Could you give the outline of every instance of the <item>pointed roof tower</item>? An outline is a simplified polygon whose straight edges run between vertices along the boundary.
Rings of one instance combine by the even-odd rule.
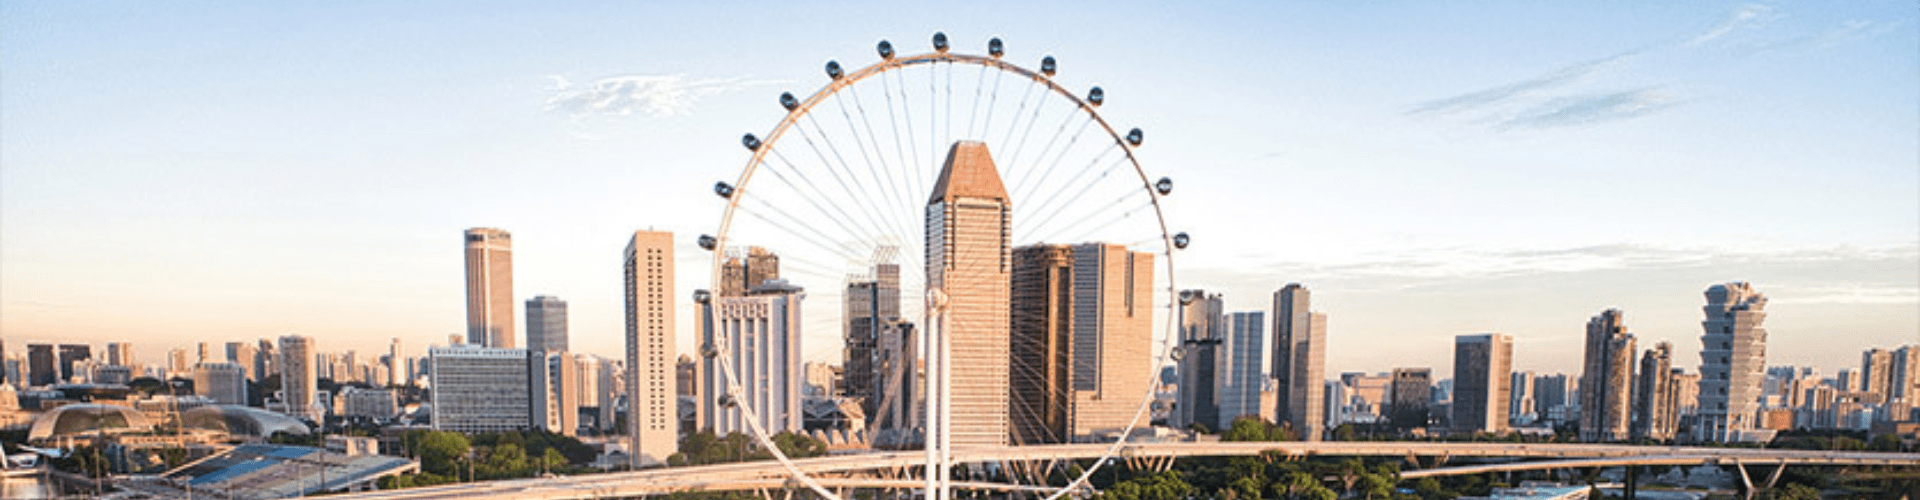
[[[944,201],[950,202],[959,197],[996,199],[1005,203],[1010,203],[1009,197],[985,144],[977,141],[958,141],[951,148],[928,204]]]

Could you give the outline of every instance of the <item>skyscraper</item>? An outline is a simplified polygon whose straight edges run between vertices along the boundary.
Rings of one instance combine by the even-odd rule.
[[[315,365],[315,346],[312,338],[296,335],[286,335],[279,338],[279,357],[274,363],[280,370],[281,377],[283,410],[286,414],[318,422],[322,420],[321,404],[317,397],[317,371]]]
[[[1387,409],[1387,415],[1393,428],[1401,431],[1426,428],[1431,417],[1432,378],[1430,368],[1396,368],[1391,370]]]
[[[844,380],[841,388],[842,394],[860,401],[871,425],[880,417],[879,407],[887,397],[886,376],[878,360],[881,355],[879,350],[885,325],[900,318],[900,266],[892,261],[891,251],[884,250],[877,255],[870,275],[858,277],[848,282],[843,300],[843,332],[844,340],[842,373]],[[907,347],[912,350],[914,344],[910,340]]]
[[[1862,391],[1879,396],[1882,401],[1891,401],[1893,396],[1893,385],[1896,378],[1892,369],[1894,362],[1894,351],[1877,348],[1873,348],[1862,352],[1862,367],[1861,371],[1862,381]]]
[[[131,367],[136,365],[133,355],[131,342],[109,342],[107,345],[107,364],[114,366],[126,366]]]
[[[1512,374],[1510,383],[1509,416],[1510,424],[1518,426],[1532,424],[1537,418],[1536,399],[1535,373],[1531,371],[1517,371]]]
[[[254,345],[248,342],[227,342],[225,346],[226,361],[239,365],[248,379],[263,378],[262,374],[254,370],[254,364],[257,354]]]
[[[1765,316],[1766,297],[1744,282],[1731,282],[1710,286],[1705,293],[1708,304],[1702,308],[1704,313],[1700,372],[1698,417],[1693,437],[1702,441],[1725,442],[1770,439],[1772,434],[1755,432],[1758,401],[1764,376],[1766,331],[1762,326]]]
[[[1233,420],[1243,417],[1253,417],[1272,422],[1276,416],[1272,408],[1262,408],[1261,394],[1266,385],[1265,313],[1260,311],[1231,312],[1224,316],[1226,337],[1222,341],[1220,354],[1222,361],[1217,392],[1219,411],[1219,422],[1215,429],[1227,429]]]
[[[391,338],[387,360],[388,378],[385,382],[391,387],[397,387],[405,384],[411,379],[409,366],[402,353],[400,338]]]
[[[208,397],[217,404],[230,405],[245,405],[248,399],[245,367],[237,363],[227,362],[207,362],[198,364],[193,370],[194,394]]]
[[[626,348],[625,384],[630,398],[629,437],[634,466],[664,464],[668,456],[677,452],[679,418],[677,397],[675,393],[675,311],[672,233],[636,230],[624,252]],[[603,406],[603,415],[611,409]]]
[[[1510,387],[1512,348],[1512,337],[1504,334],[1491,333],[1456,336],[1452,407],[1452,424],[1454,432],[1464,434],[1485,432],[1498,434],[1506,432]]]
[[[1631,437],[1636,440],[1649,439],[1664,441],[1672,438],[1677,416],[1670,394],[1673,390],[1674,375],[1671,370],[1671,343],[1659,342],[1645,352],[1640,363],[1640,372],[1635,388],[1635,418],[1632,425]]]
[[[1222,343],[1226,340],[1223,299],[1217,294],[1209,294],[1202,290],[1185,290],[1180,292],[1180,346],[1176,356],[1179,364],[1178,373],[1177,399],[1171,424],[1177,427],[1187,427],[1197,423],[1214,430],[1220,429],[1221,419],[1219,387],[1222,383],[1223,367]]]
[[[1034,245],[1015,249],[1012,282],[1010,402],[1015,444],[1068,442],[1096,431],[1122,429],[1130,422],[1149,385],[1137,375],[1150,370],[1152,254],[1130,251],[1118,244],[1090,243],[1078,245]]]
[[[1585,350],[1580,398],[1580,438],[1584,441],[1622,441],[1628,439],[1631,414],[1631,395],[1635,340],[1625,327],[1623,313],[1616,309],[1608,309],[1587,322]]]
[[[57,358],[53,344],[28,344],[28,382],[24,385],[33,386],[50,386],[60,380]]]
[[[511,236],[507,231],[490,228],[472,228],[465,231],[465,242],[468,343],[488,347],[513,348],[515,340],[514,301],[513,297]]]
[[[555,353],[569,351],[567,305],[565,301],[551,296],[541,295],[526,301],[527,321],[527,347],[530,351]]]
[[[66,382],[72,380],[76,372],[75,367],[91,358],[90,346],[83,344],[59,344],[58,351],[60,378],[60,382]]]
[[[803,290],[782,280],[773,280],[754,286],[743,296],[713,296],[702,306],[701,341],[717,348],[720,355],[700,360],[697,406],[697,425],[718,435],[752,432],[747,421],[748,417],[758,417],[758,424],[768,433],[804,431],[801,387],[804,380],[801,337]],[[741,390],[737,393],[731,391],[720,363],[728,364]]]
[[[1323,314],[1310,312],[1310,290],[1297,283],[1290,283],[1274,293],[1274,327],[1275,341],[1272,373],[1277,380],[1278,420],[1287,423],[1303,441],[1319,441],[1324,427],[1326,409],[1323,405],[1325,342],[1327,317]]]
[[[944,377],[943,394],[931,397],[929,408],[942,418],[953,448],[1006,445],[1009,440],[1008,396],[1009,376],[1009,322],[1011,201],[984,142],[960,141],[952,146],[925,210],[927,287],[945,298],[939,309],[939,324],[929,326],[930,378],[938,382]]]

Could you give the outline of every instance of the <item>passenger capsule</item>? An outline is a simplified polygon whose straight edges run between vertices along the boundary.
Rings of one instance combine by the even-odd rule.
[[[1040,71],[1047,76],[1051,77],[1055,75],[1057,70],[1057,64],[1055,58],[1049,55],[1044,57],[1041,63]]]
[[[723,407],[728,408],[732,408],[736,406],[736,399],[731,393],[721,395],[718,399],[718,404]]]
[[[889,41],[883,40],[877,43],[877,52],[883,59],[890,60],[896,55],[893,47]]]
[[[708,290],[702,289],[694,291],[693,298],[696,303],[703,304],[709,303],[711,299],[711,294]]]
[[[723,198],[730,198],[734,192],[734,188],[729,184],[723,181],[721,182],[716,182],[714,189],[715,194]]]
[[[1087,97],[1087,101],[1094,106],[1100,106],[1104,101],[1104,90],[1100,87],[1096,86],[1091,88]]]
[[[991,39],[988,44],[988,53],[995,58],[1001,58],[1004,54],[1004,46],[1002,40],[996,37]]]
[[[1176,248],[1183,249],[1187,247],[1190,243],[1190,238],[1188,234],[1183,232],[1174,235],[1173,242]]]
[[[701,355],[705,358],[711,359],[716,357],[720,354],[717,348],[713,343],[704,343],[700,348]]]
[[[1181,361],[1185,356],[1186,352],[1185,348],[1177,347],[1172,349],[1169,354],[1172,360],[1177,361]]]
[[[760,140],[751,133],[747,133],[741,138],[742,145],[751,150],[757,151],[757,150],[762,144]]]
[[[800,104],[799,100],[789,92],[783,92],[780,98],[780,103],[786,110],[791,111],[795,110]]]
[[[699,246],[706,250],[713,251],[717,246],[717,239],[710,235],[703,235],[699,236],[697,240]]]
[[[1126,136],[1126,140],[1133,146],[1138,147],[1143,140],[1143,131],[1139,128],[1132,128]]]
[[[936,51],[942,53],[946,53],[949,49],[948,38],[943,32],[936,32],[933,36],[932,40]]]
[[[825,69],[828,76],[834,80],[838,80],[844,75],[841,66],[835,61],[829,61],[826,65]]]
[[[1186,305],[1191,303],[1194,299],[1194,293],[1190,290],[1184,290],[1179,292],[1178,298],[1181,305]]]
[[[1169,195],[1173,187],[1173,181],[1168,177],[1163,177],[1155,183],[1155,187],[1159,194],[1163,196]]]

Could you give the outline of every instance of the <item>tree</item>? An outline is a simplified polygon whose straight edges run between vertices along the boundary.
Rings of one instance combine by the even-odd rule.
[[[412,450],[421,461],[423,470],[433,473],[458,477],[458,462],[472,447],[468,439],[462,434],[444,431],[425,431],[419,440],[418,450]]]
[[[1171,472],[1160,473],[1133,478],[1115,485],[1096,496],[1096,500],[1180,500],[1194,494],[1194,487],[1181,479],[1178,473]]]
[[[1222,434],[1221,441],[1230,442],[1287,441],[1292,437],[1288,431],[1273,425],[1258,417],[1244,416],[1234,420],[1226,432]]]

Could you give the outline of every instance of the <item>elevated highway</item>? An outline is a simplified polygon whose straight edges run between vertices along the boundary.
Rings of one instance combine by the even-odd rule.
[[[1403,471],[1402,478],[1504,471],[1635,465],[1735,464],[1798,465],[1852,465],[1920,467],[1920,453],[1901,453],[1589,444],[1422,442],[1180,442],[1128,444],[1115,457],[1130,464],[1163,468],[1177,458],[1273,455],[1287,460],[1319,456],[1359,456],[1398,457],[1438,464],[1460,457],[1517,458],[1513,462]],[[631,472],[499,481],[341,495],[336,498],[375,499],[532,498],[553,500],[623,498],[696,490],[780,491],[799,487],[776,461],[753,462],[652,469]],[[912,489],[924,484],[916,479],[925,455],[917,450],[858,454],[793,460],[797,468],[835,489]],[[1070,444],[1058,445],[1000,447],[954,450],[955,463],[996,464],[1015,469],[1018,465],[1094,459],[1103,456],[1111,444]],[[1010,491],[1045,491],[1049,488],[985,482],[955,482],[955,488]]]

